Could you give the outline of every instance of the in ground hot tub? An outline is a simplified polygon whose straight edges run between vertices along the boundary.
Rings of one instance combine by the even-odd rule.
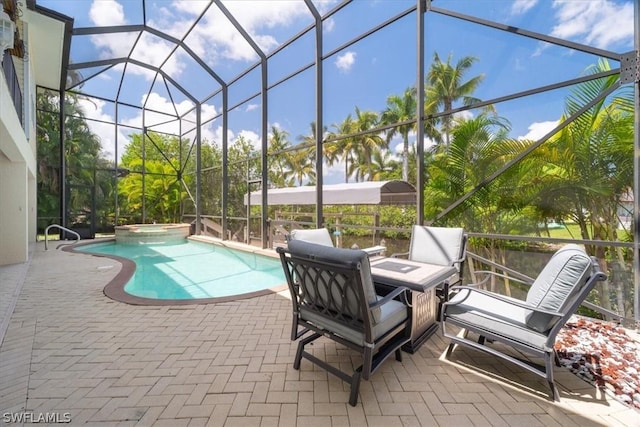
[[[186,239],[190,233],[190,224],[134,224],[130,225],[115,226],[115,238],[118,243],[129,244],[152,244],[175,243]]]

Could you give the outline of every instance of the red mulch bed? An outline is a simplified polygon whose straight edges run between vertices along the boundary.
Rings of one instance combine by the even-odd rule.
[[[600,388],[613,394],[615,398],[632,407],[640,409],[640,353],[638,345],[627,333],[625,329],[614,323],[582,318],[576,316],[568,322],[558,335],[555,346],[562,365],[568,368],[575,374]]]

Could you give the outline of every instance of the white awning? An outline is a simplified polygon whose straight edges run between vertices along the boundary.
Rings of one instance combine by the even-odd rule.
[[[414,186],[405,181],[395,180],[391,181],[375,181],[356,183],[348,183],[323,185],[323,205],[354,205],[358,204],[367,205],[392,204],[416,204],[416,191]],[[290,187],[275,189],[269,189],[267,195],[267,205],[314,205],[316,201],[316,186],[303,186],[301,187]],[[262,194],[261,190],[251,191],[251,205],[260,205]],[[247,194],[245,194],[243,203],[247,204]]]

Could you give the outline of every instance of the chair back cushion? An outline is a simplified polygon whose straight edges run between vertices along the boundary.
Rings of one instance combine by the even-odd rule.
[[[290,240],[300,240],[315,243],[320,245],[329,246],[333,247],[334,245],[329,232],[328,228],[320,228],[318,229],[295,229],[291,231],[290,236]]]
[[[534,307],[551,311],[561,312],[573,302],[573,298],[581,289],[586,282],[592,271],[591,259],[579,245],[573,244],[568,244],[559,249],[545,266],[532,285],[527,294],[526,303]],[[548,315],[534,312],[527,316],[527,325],[541,333],[551,329],[553,318]]]
[[[329,265],[325,270],[316,270],[295,271],[303,294],[300,297],[307,302],[313,301],[316,305],[319,301],[331,302],[335,309],[342,306],[352,315],[359,314],[362,307],[356,290],[352,288],[356,283],[346,283],[344,277],[334,275]],[[369,259],[366,252],[359,250],[336,248],[301,240],[291,240],[288,245],[288,250],[293,256],[319,262],[324,262],[352,269],[359,269],[359,274],[366,306],[375,302],[378,298],[372,280]],[[381,315],[380,307],[370,310],[375,323],[380,321]]]
[[[464,249],[464,229],[452,227],[435,227],[414,225],[412,231],[409,254],[409,259],[415,261],[446,266],[452,266],[454,262],[462,257]]]

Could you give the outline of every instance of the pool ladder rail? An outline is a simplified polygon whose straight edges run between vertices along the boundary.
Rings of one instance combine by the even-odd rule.
[[[73,235],[76,237],[76,240],[70,243],[61,243],[55,248],[58,249],[64,246],[72,246],[78,243],[81,239],[80,235],[76,232],[70,229],[57,224],[53,224],[46,227],[45,232],[45,250],[48,250],[48,233],[51,228],[57,228],[63,231]]]

